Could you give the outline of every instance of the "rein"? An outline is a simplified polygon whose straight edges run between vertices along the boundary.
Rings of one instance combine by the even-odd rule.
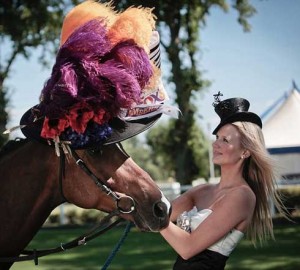
[[[69,242],[65,243],[61,243],[59,247],[49,249],[39,250],[33,249],[35,250],[25,250],[21,252],[21,256],[9,257],[4,257],[0,258],[0,262],[17,262],[30,260],[34,260],[36,266],[38,263],[38,258],[48,255],[52,254],[66,251],[79,246],[87,244],[91,240],[95,238],[104,233],[122,221],[123,219],[119,218],[114,221],[106,226],[106,227],[101,229],[102,226],[110,221],[112,217],[117,216],[119,213],[116,211],[112,212],[103,218],[99,224],[92,229],[86,233],[80,236]]]
[[[135,202],[133,198],[127,195],[121,197],[113,191],[91,171],[88,167],[78,155],[75,150],[71,149],[70,150],[71,155],[76,163],[94,182],[97,186],[115,201],[116,205],[116,210],[110,213],[102,219],[100,223],[92,229],[86,233],[65,244],[61,243],[58,247],[49,249],[39,250],[34,249],[29,251],[27,250],[22,251],[19,256],[11,257],[1,257],[0,262],[17,262],[30,260],[34,260],[35,265],[38,265],[38,258],[48,255],[65,251],[86,244],[91,240],[95,238],[104,233],[115,226],[123,220],[123,219],[119,217],[114,221],[107,225],[106,224],[114,217],[119,216],[120,213],[124,214],[128,214],[132,213],[135,209]],[[68,201],[64,195],[63,190],[63,181],[65,174],[65,154],[62,150],[60,153],[59,184],[59,186],[61,195],[66,203]],[[102,269],[106,269],[108,265],[124,240],[131,226],[130,223],[126,227],[124,235],[116,247],[114,251],[110,256]],[[129,200],[131,206],[130,206],[129,210],[123,209],[120,205],[120,203],[125,200]],[[120,150],[127,155],[120,144],[117,144]],[[105,225],[105,227],[101,229]]]

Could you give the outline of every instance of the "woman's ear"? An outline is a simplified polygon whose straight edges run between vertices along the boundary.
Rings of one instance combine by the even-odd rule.
[[[247,158],[251,156],[251,154],[249,150],[244,150],[243,154],[244,158]]]

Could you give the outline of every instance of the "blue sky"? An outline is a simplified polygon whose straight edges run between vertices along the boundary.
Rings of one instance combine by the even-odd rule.
[[[245,33],[237,21],[237,13],[231,9],[227,14],[218,9],[213,9],[207,20],[207,26],[201,31],[201,43],[200,47],[202,51],[199,61],[200,67],[204,72],[204,78],[211,80],[212,84],[210,88],[199,96],[197,103],[199,107],[199,122],[206,131],[209,122],[212,128],[219,122],[212,106],[214,92],[222,91],[224,99],[237,96],[246,98],[251,102],[250,110],[261,114],[287,91],[291,89],[293,80],[300,86],[300,23],[299,19],[300,9],[300,0],[255,0],[250,2],[257,8],[257,13],[249,21],[252,26],[251,32]],[[12,90],[10,94],[11,99],[10,114],[11,120],[8,127],[18,125],[20,118],[24,112],[32,106],[38,103],[38,98],[44,83],[51,73],[51,69],[43,69],[37,62],[38,52],[28,61],[20,56],[14,64],[10,78],[6,83]],[[19,131],[11,136],[20,136]]]

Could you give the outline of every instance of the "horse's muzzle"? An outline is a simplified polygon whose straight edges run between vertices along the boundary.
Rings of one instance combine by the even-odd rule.
[[[153,207],[153,212],[155,217],[160,218],[162,219],[170,217],[169,216],[169,211],[168,204],[167,206],[164,202],[160,201],[160,202],[155,203]]]
[[[156,202],[153,206],[153,212],[154,216],[160,220],[160,226],[162,226],[158,229],[161,229],[167,226],[169,222],[169,220],[171,213],[172,207],[171,209],[171,204],[168,200],[164,195],[162,192],[162,197],[160,201]]]

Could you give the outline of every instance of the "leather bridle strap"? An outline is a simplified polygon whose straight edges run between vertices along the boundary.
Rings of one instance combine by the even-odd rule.
[[[63,187],[63,180],[65,176],[65,154],[60,149],[60,158],[59,175],[59,185],[60,193],[64,201],[64,202],[68,202],[67,198],[64,196]]]
[[[115,201],[117,208],[119,212],[124,214],[128,214],[132,213],[135,209],[135,202],[133,198],[127,195],[121,197],[113,191],[102,181],[92,172],[78,155],[75,150],[71,149],[71,154],[74,159],[76,163],[94,182],[97,186]],[[121,207],[121,202],[125,200],[129,200],[130,204],[130,209],[126,210]]]
[[[84,245],[91,240],[95,238],[104,233],[122,221],[123,219],[119,217],[114,221],[107,225],[108,222],[115,216],[119,215],[119,211],[114,211],[109,214],[103,218],[99,224],[92,229],[86,233],[69,242],[65,243],[61,243],[58,247],[50,249],[38,250],[29,250],[31,251],[25,250],[21,254],[21,256],[11,257],[0,257],[0,262],[17,262],[30,260],[34,260],[36,266],[38,263],[38,258],[48,255],[65,251],[74,248],[78,246]],[[105,224],[106,228],[102,228]]]
[[[114,200],[118,200],[119,198],[119,196],[109,188],[97,177],[95,175],[87,166],[74,150],[71,150],[72,157],[74,158],[75,162],[87,175],[91,177],[95,184],[104,191],[107,195],[111,196]]]

